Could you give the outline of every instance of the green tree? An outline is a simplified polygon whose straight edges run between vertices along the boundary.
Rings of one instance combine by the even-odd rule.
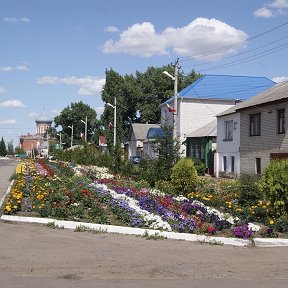
[[[162,133],[153,141],[152,145],[158,157],[156,159],[143,162],[142,174],[141,176],[144,180],[148,181],[151,186],[154,186],[156,182],[161,181],[170,181],[171,177],[172,168],[179,158],[179,152],[180,144],[178,140],[173,139],[173,127],[167,126],[162,126]]]
[[[102,100],[106,103],[114,104],[114,99],[116,96],[117,102],[117,135],[119,140],[124,136],[128,137],[128,133],[131,123],[160,123],[160,110],[159,105],[174,95],[174,83],[170,78],[163,76],[163,71],[167,71],[172,74],[174,73],[174,69],[172,65],[169,65],[158,68],[150,67],[144,72],[136,71],[135,75],[128,75],[122,76],[112,69],[106,71],[106,82],[102,94]],[[182,72],[179,73],[178,82],[178,90],[181,90],[202,76],[193,70],[190,74],[186,75]],[[105,108],[101,118],[101,123],[103,127],[107,128],[110,122],[113,123],[114,117],[114,109],[108,105],[105,105]],[[113,129],[105,129],[108,141],[108,145],[112,146],[113,140]]]
[[[0,156],[4,156],[7,155],[7,151],[5,142],[3,137],[2,136],[0,143]]]
[[[70,142],[72,131],[72,129],[68,127],[73,125],[73,140],[74,144],[83,142],[83,138],[81,138],[81,133],[85,133],[85,124],[80,120],[86,121],[86,115],[87,117],[87,140],[89,141],[95,131],[97,122],[96,116],[96,111],[86,104],[81,101],[77,103],[71,103],[71,105],[64,108],[60,114],[54,118],[55,128],[61,126],[62,130],[58,132],[62,132],[62,141],[66,147],[70,147]]]
[[[13,155],[14,153],[14,151],[13,140],[12,140],[8,142],[7,145],[7,152],[9,155]]]

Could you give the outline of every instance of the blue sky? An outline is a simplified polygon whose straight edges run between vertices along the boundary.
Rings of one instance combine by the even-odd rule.
[[[288,34],[288,0],[204,0],[200,1],[186,0],[169,1],[159,0],[0,0],[0,137],[4,137],[6,142],[13,140],[14,146],[19,145],[19,136],[28,133],[35,134],[35,119],[44,109],[52,118],[73,102],[82,101],[95,109],[99,116],[103,108],[100,93],[105,80],[105,70],[111,68],[122,75],[133,74],[138,70],[144,72],[150,66],[160,67],[175,61],[179,57],[181,69],[187,74],[193,69],[202,74],[264,76],[277,81],[288,80],[287,62]]]

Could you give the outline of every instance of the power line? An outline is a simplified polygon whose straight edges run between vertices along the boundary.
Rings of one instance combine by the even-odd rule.
[[[248,38],[244,41],[240,41],[220,48],[209,51],[209,52],[196,55],[193,55],[194,59],[196,57],[203,57],[218,53],[223,51],[228,50],[235,47],[245,43],[246,42],[253,40],[264,35],[280,28],[287,25],[288,23],[288,21],[287,21],[266,31],[260,33],[255,35]],[[187,56],[188,57],[180,57],[181,61],[181,62],[186,61],[190,61],[194,60],[192,58]],[[185,58],[189,58],[190,59],[185,59]]]
[[[237,54],[226,57],[225,60],[237,57],[241,55],[247,54],[253,51],[261,49],[264,47],[271,45],[275,43],[283,40],[284,39],[288,38],[288,36],[285,36],[281,38],[268,43],[252,49],[248,50],[244,52],[238,53]],[[195,67],[207,65],[213,63],[215,63],[215,61],[207,61],[209,62],[199,63],[200,64],[187,65],[181,66],[184,67],[191,67],[191,66]]]
[[[255,54],[245,58],[239,59],[235,61],[229,62],[225,64],[219,65],[212,67],[200,70],[198,72],[210,70],[215,70],[223,68],[225,68],[252,61],[263,57],[283,50],[288,48],[288,42],[286,43],[281,45]]]

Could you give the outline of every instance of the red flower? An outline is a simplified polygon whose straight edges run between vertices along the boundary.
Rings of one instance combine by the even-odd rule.
[[[211,234],[215,234],[217,230],[214,226],[207,225],[207,229],[206,227],[207,231],[207,233]]]

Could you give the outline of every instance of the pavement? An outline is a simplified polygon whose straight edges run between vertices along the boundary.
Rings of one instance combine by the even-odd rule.
[[[0,157],[0,198],[1,200],[6,193],[9,186],[11,182],[11,177],[15,171],[16,166],[19,164],[20,160],[12,158],[4,157]]]

